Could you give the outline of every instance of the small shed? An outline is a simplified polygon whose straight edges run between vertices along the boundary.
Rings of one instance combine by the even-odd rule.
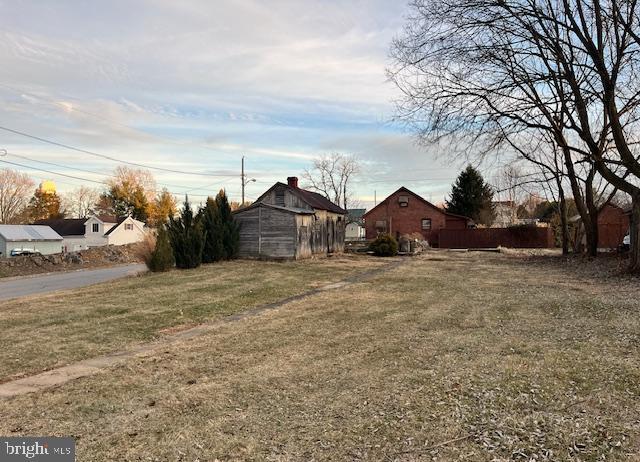
[[[30,250],[38,252],[44,255],[54,254],[62,252],[63,238],[50,227],[42,225],[0,225],[0,257],[6,258],[10,256],[12,250],[16,249],[21,250]]]
[[[297,177],[289,177],[287,184],[277,182],[249,206],[235,211],[233,216],[240,227],[240,245],[239,256],[245,258],[298,259],[343,252],[344,248],[345,219],[346,211],[319,194],[299,188]]]

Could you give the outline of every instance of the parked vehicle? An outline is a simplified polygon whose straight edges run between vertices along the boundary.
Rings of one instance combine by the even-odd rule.
[[[42,254],[36,249],[26,249],[22,248],[20,249],[15,249],[11,250],[10,255],[10,256],[14,257],[19,256],[38,255]]]

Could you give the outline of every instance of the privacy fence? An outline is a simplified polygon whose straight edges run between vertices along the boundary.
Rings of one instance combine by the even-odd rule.
[[[513,248],[550,248],[554,247],[554,236],[551,227],[524,227],[492,228],[468,229],[441,229],[439,235],[439,248],[495,248],[499,246]]]

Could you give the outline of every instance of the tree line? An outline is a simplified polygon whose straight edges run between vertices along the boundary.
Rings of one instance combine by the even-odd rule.
[[[145,257],[147,265],[152,272],[166,271],[174,267],[181,269],[189,269],[198,267],[202,263],[210,263],[237,258],[239,249],[239,225],[235,222],[225,191],[221,190],[215,198],[209,197],[204,205],[195,213],[186,197],[181,212],[178,216],[170,216],[167,222],[158,224],[154,248]]]
[[[116,168],[105,184],[104,190],[83,186],[64,194],[60,194],[54,189],[35,187],[34,181],[26,174],[10,169],[0,170],[0,224],[25,224],[44,219],[67,218],[85,218],[92,214],[102,214],[120,217],[129,216],[153,226],[164,223],[178,211],[175,198],[167,189],[157,190],[155,179],[149,171],[144,169],[134,169],[120,166]]]
[[[428,143],[446,139],[455,149],[451,154],[522,163],[534,177],[527,176],[521,183],[538,181],[557,197],[565,244],[568,236],[568,198],[572,199],[585,229],[588,253],[596,257],[598,241],[597,217],[603,206],[620,191],[628,195],[632,202],[630,271],[640,272],[640,157],[638,151],[638,122],[640,118],[640,16],[636,2],[617,0],[594,2],[582,0],[413,0],[404,33],[391,44],[393,63],[388,71],[390,79],[403,91],[398,106],[398,117],[412,127],[422,141]]]

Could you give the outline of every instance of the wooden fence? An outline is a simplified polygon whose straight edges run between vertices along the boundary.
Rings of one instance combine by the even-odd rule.
[[[495,248],[499,246],[513,248],[550,248],[554,247],[554,236],[551,227],[539,227],[517,226],[519,227],[497,228],[461,229],[441,229],[439,235],[439,248]]]

